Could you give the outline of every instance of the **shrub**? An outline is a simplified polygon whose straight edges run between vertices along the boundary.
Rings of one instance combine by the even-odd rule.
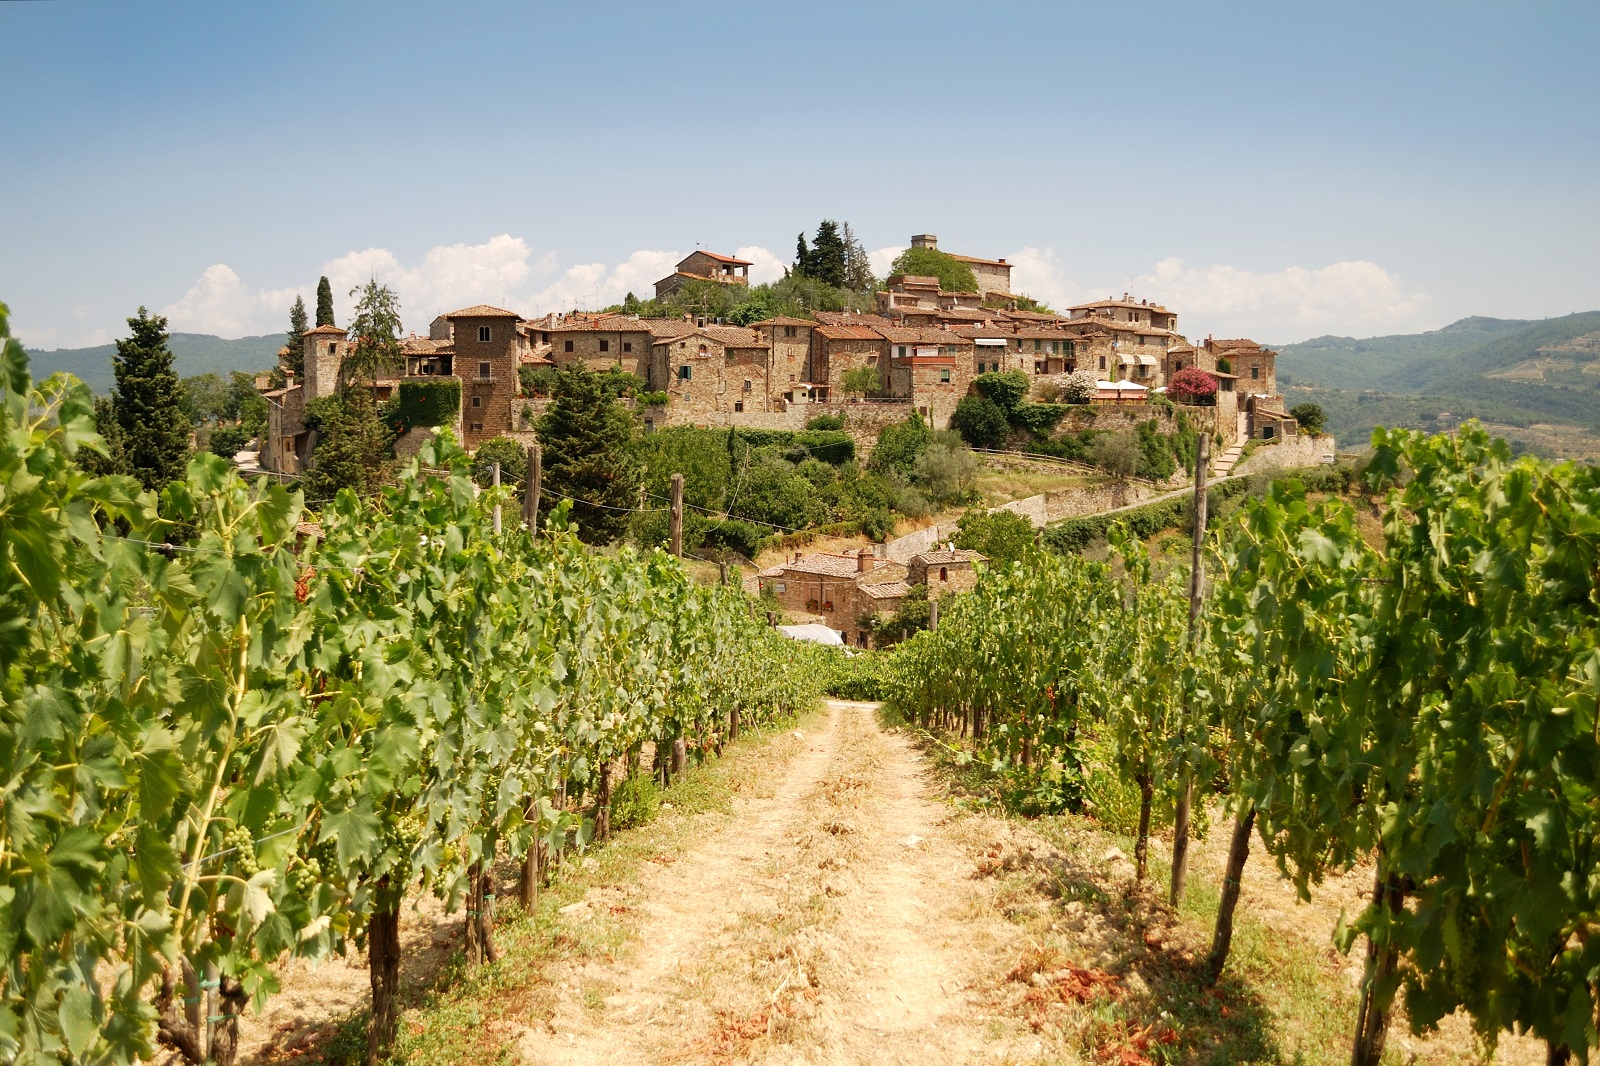
[[[1294,417],[1300,429],[1304,432],[1314,436],[1321,435],[1325,425],[1325,413],[1319,404],[1309,402],[1297,405],[1290,410],[1290,415]]]
[[[913,477],[936,503],[943,505],[961,502],[967,497],[981,465],[975,455],[960,446],[937,441],[930,444],[918,458],[913,470]]]
[[[969,446],[994,449],[1004,444],[1009,428],[1005,412],[993,400],[981,395],[968,395],[960,401],[952,417],[952,424]]]
[[[832,651],[829,656],[831,668],[824,687],[828,695],[838,699],[862,701],[880,701],[886,698],[888,686],[888,662],[885,653],[870,651],[858,651],[850,656],[838,651]]]
[[[855,455],[855,440],[847,433],[837,430],[808,429],[794,435],[793,442],[804,449],[806,454],[827,463],[838,466],[853,459]]]
[[[550,395],[557,379],[557,371],[552,367],[537,367],[529,365],[521,365],[518,372],[520,389],[523,396],[529,397]]]
[[[525,479],[528,460],[527,451],[522,444],[507,436],[498,436],[482,443],[473,455],[473,476],[476,483],[485,489],[493,484],[493,467],[497,461],[500,465],[502,485],[520,485]]]
[[[208,450],[215,454],[231,461],[238,452],[244,449],[250,440],[247,430],[241,425],[224,423],[217,426],[212,430],[208,444]]]
[[[832,415],[817,415],[807,420],[804,427],[808,430],[834,431],[843,430],[845,425],[844,415],[834,414]]]
[[[869,469],[879,473],[897,472],[903,475],[908,474],[917,457],[931,440],[931,431],[918,415],[912,414],[905,422],[887,426],[880,431],[877,444],[867,464]]]
[[[993,566],[1002,567],[1022,558],[1032,551],[1036,541],[1035,529],[1028,519],[1012,511],[1002,510],[991,512],[972,510],[960,519],[955,543],[957,548],[977,551],[987,556]]]
[[[1064,405],[1040,403],[1022,402],[1011,413],[1011,421],[1013,425],[1026,429],[1036,436],[1046,436],[1066,415],[1068,407]]]
[[[648,824],[659,814],[661,803],[660,790],[651,774],[635,771],[627,776],[617,785],[612,797],[611,826],[616,829],[624,829]]]
[[[1091,371],[1076,371],[1064,377],[1061,383],[1059,399],[1064,403],[1081,405],[1092,402],[1097,391],[1097,376]]]
[[[731,518],[720,522],[713,521],[703,530],[702,543],[737,553],[753,560],[765,546],[774,531],[769,527],[736,518]]]
[[[865,366],[845,371],[840,383],[844,391],[874,395],[880,391],[881,379],[879,370],[875,367]]]
[[[637,393],[636,400],[637,404],[642,407],[657,406],[665,406],[669,401],[669,395],[666,391],[655,390]]]
[[[1029,377],[1020,371],[987,372],[977,376],[973,383],[979,395],[991,400],[1008,418],[1029,393]]]
[[[1197,367],[1190,366],[1177,371],[1168,383],[1168,393],[1186,402],[1193,402],[1211,399],[1217,394],[1218,382],[1212,375]]]

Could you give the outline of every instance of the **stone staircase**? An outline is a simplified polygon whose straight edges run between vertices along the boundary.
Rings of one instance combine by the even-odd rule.
[[[1242,412],[1238,416],[1238,429],[1234,443],[1212,461],[1212,477],[1224,477],[1229,475],[1240,460],[1248,440],[1247,436],[1248,416]]]

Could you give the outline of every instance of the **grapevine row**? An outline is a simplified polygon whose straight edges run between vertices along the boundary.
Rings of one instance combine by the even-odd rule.
[[[245,484],[228,463],[201,455],[159,501],[127,478],[89,478],[76,463],[80,450],[98,448],[87,391],[55,379],[34,390],[19,346],[7,342],[0,364],[0,1060],[148,1062],[164,1044],[193,1062],[232,1060],[240,1011],[277,990],[276,964],[288,957],[319,958],[365,947],[375,992],[369,1058],[377,1059],[394,1033],[401,901],[420,886],[466,912],[468,961],[493,958],[493,863],[520,860],[525,903],[562,851],[606,831],[613,772],[637,766],[643,746],[684,759],[712,751],[744,725],[766,724],[815,700],[815,684],[794,646],[755,621],[740,591],[696,585],[666,554],[596,553],[565,531],[560,508],[537,535],[521,525],[495,532],[504,491],[475,492],[466,455],[446,438],[427,446],[398,484],[372,500],[344,494],[321,516],[320,537],[306,539],[300,497],[273,483]]]
[[[1186,635],[1188,598],[1182,574],[1156,580],[1141,545],[1124,539],[1108,565],[1046,554],[984,576],[975,592],[945,610],[937,630],[907,642],[892,661],[892,702],[917,721],[966,734],[973,754],[1006,778],[1070,806],[1084,782],[1076,760],[1088,731],[1111,740],[1121,774],[1142,795],[1137,864],[1142,877],[1153,800],[1177,801],[1187,781],[1226,781],[1221,800],[1233,819],[1233,839],[1208,974],[1213,982],[1225,964],[1240,880],[1253,839],[1307,892],[1326,875],[1371,860],[1376,876],[1371,901],[1338,934],[1343,951],[1365,936],[1367,959],[1352,1062],[1377,1063],[1397,992],[1403,987],[1410,1025],[1420,1033],[1454,1010],[1466,1010],[1486,1046],[1508,1029],[1546,1040],[1554,1062],[1596,1046],[1600,982],[1600,469],[1517,457],[1471,425],[1453,436],[1379,431],[1368,473],[1370,491],[1384,495],[1382,530],[1363,536],[1356,505],[1342,497],[1314,501],[1292,480],[1247,505],[1209,540],[1211,587],[1194,643]]]

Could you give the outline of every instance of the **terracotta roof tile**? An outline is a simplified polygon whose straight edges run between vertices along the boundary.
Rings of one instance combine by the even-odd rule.
[[[971,264],[976,264],[1009,268],[1012,264],[1007,263],[1003,260],[997,260],[946,253],[952,258],[958,261]]]
[[[321,325],[305,331],[306,334],[336,334],[342,336],[347,334],[346,330],[333,325]]]
[[[1108,299],[1069,306],[1068,311],[1110,308],[1141,309],[1163,314],[1172,314],[1164,305],[1128,299]]]
[[[684,261],[696,254],[700,254],[717,261],[737,265],[753,265],[752,262],[721,254],[700,249],[688,256],[686,256]]]
[[[836,577],[853,577],[859,572],[856,553],[836,554],[818,553],[795,562],[780,563],[760,572],[760,577],[781,577],[788,573],[797,573]],[[888,564],[886,560],[873,559],[872,564],[873,570]]]
[[[956,333],[944,329],[930,328],[917,329],[888,327],[877,330],[886,339],[895,344],[917,344],[958,345],[967,343],[967,339]]]
[[[816,320],[787,316],[775,316],[752,324],[752,326],[795,326],[814,327],[818,324]]]
[[[816,330],[817,335],[830,340],[868,340],[881,341],[883,338],[878,329],[869,326],[838,324],[818,326]]]
[[[478,304],[439,316],[448,319],[471,317],[508,317],[516,319],[521,317],[515,312],[483,304]]]
[[[913,557],[913,562],[921,562],[931,565],[936,565],[966,562],[988,562],[987,556],[977,551],[961,549],[953,550],[939,550],[920,554]]]
[[[861,591],[873,599],[903,598],[910,593],[911,587],[903,581],[893,581],[876,584],[866,584],[861,586]]]
[[[814,316],[818,321],[828,325],[852,325],[876,327],[881,326],[889,326],[893,324],[889,319],[874,313],[815,311]]]

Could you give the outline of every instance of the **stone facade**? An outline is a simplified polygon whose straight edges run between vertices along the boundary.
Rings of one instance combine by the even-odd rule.
[[[790,393],[787,399],[793,401],[793,386],[811,381],[811,363],[813,336],[817,323],[810,320],[781,316],[752,324],[751,328],[758,334],[759,338],[770,346],[771,358],[769,373],[770,388],[775,397],[781,397],[786,392]]]
[[[957,549],[940,549],[913,556],[908,566],[907,583],[913,585],[927,585],[929,599],[937,599],[949,594],[970,591],[977,583],[976,563],[987,561],[986,557],[976,551]]]
[[[538,332],[550,336],[548,356],[556,366],[566,366],[581,361],[590,371],[599,372],[616,369],[634,374],[647,382],[649,389],[663,388],[664,384],[652,380],[651,351],[654,339],[650,329],[638,320],[619,317],[562,323]]]
[[[772,405],[768,368],[772,350],[760,331],[742,327],[704,326],[672,339],[658,340],[653,346],[653,362],[665,367],[671,408],[682,408],[675,413],[693,422],[710,417],[769,411]]]
[[[446,315],[453,329],[454,375],[462,381],[461,423],[463,444],[470,451],[484,441],[512,431],[514,409],[520,390],[517,314],[482,304]]]
[[[837,400],[846,396],[843,380],[848,371],[862,367],[872,367],[879,372],[879,390],[886,390],[889,384],[885,372],[886,341],[876,328],[860,325],[823,325],[813,330],[812,377],[815,383],[827,387],[827,398]]]
[[[727,284],[748,285],[748,272],[751,262],[699,249],[678,263],[674,273],[655,283],[655,294],[658,299],[675,292],[685,284],[692,281],[711,281]]]
[[[1238,379],[1237,392],[1247,396],[1278,396],[1275,366],[1277,353],[1252,340],[1244,339],[1218,340],[1208,337],[1200,347],[1212,358],[1214,367],[1217,360],[1227,360],[1232,366],[1232,374]]]

